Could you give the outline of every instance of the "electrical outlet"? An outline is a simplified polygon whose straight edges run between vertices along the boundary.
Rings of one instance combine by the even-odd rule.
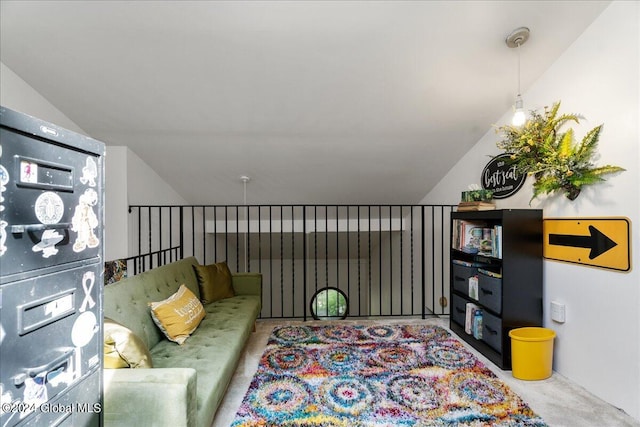
[[[565,305],[561,303],[554,301],[552,301],[550,305],[551,305],[551,318],[552,320],[560,323],[565,323],[566,319]]]

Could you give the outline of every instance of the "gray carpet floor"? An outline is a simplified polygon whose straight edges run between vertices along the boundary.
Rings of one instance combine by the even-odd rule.
[[[542,417],[550,427],[640,427],[640,423],[622,411],[591,394],[581,387],[555,372],[549,379],[538,381],[524,381],[513,378],[511,371],[502,371],[483,356],[465,343],[460,341],[515,392],[523,398],[538,415]],[[222,403],[217,412],[212,427],[227,427],[231,424],[249,386],[270,335],[274,327],[286,324],[326,324],[326,322],[310,322],[274,320],[258,320],[256,328],[256,332],[252,334]],[[378,324],[403,324],[416,323],[435,324],[448,329],[448,318],[420,319],[395,319],[355,320],[345,320],[340,322],[369,325]]]

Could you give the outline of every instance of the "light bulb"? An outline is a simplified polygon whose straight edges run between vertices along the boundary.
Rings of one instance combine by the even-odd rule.
[[[523,107],[523,102],[520,94],[518,94],[516,100],[515,107],[515,111],[514,115],[512,119],[512,126],[521,126],[525,123],[526,119],[526,114]]]
[[[517,109],[519,110],[516,110],[512,119],[512,125],[515,126],[521,126],[525,123],[526,119],[525,111],[521,109]]]

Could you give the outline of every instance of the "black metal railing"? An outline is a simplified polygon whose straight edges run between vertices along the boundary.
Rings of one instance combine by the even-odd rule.
[[[126,264],[126,269],[129,275],[135,275],[144,271],[170,263],[181,259],[181,246],[176,246],[174,247],[168,248],[143,254],[129,257],[123,259]]]
[[[262,318],[308,318],[311,298],[318,290],[328,287],[338,288],[347,296],[349,317],[404,316],[422,316],[448,314],[449,262],[449,215],[454,205],[239,205],[201,206],[130,206],[130,234],[136,237],[132,245],[139,255],[129,259],[140,267],[134,273],[193,254],[203,265],[226,260],[232,271],[260,272],[263,276],[263,301]]]

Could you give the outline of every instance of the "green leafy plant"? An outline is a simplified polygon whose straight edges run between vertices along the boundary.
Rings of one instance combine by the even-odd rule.
[[[626,170],[620,167],[610,165],[596,166],[593,162],[601,130],[603,125],[596,126],[587,133],[579,144],[575,142],[574,132],[572,127],[562,133],[561,128],[568,122],[578,123],[582,117],[575,114],[559,114],[560,103],[558,100],[551,108],[545,107],[543,113],[531,110],[530,119],[521,127],[507,125],[497,128],[497,132],[503,137],[496,145],[508,153],[519,174],[527,174],[534,177],[532,200],[542,194],[549,194],[561,191],[571,200],[576,200],[583,186],[603,181],[603,175]]]

